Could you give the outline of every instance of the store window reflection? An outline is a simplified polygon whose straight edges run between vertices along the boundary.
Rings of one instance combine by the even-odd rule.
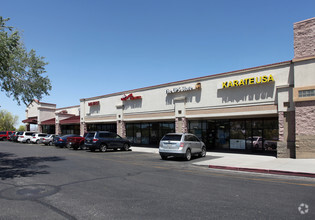
[[[215,143],[218,148],[223,149],[229,149],[230,147],[229,145],[230,141],[230,137],[229,132],[230,134],[229,121],[227,120],[218,120],[216,123],[216,131],[217,133]]]
[[[278,134],[278,118],[260,118],[258,119],[241,119],[219,120],[195,120],[189,121],[189,132],[193,133],[201,139],[206,145],[208,150],[215,149],[232,149],[249,150],[276,151],[277,146]]]
[[[126,138],[135,144],[146,145],[156,145],[158,146],[160,140],[165,134],[170,133],[174,133],[175,131],[175,123],[173,122],[154,122],[152,123],[127,123],[126,126]]]

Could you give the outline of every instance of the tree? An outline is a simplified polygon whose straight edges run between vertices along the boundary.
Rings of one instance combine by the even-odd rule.
[[[14,125],[16,124],[18,120],[18,116],[14,116],[9,112],[5,110],[1,110],[0,113],[0,131],[14,131],[15,129]]]
[[[40,100],[43,95],[49,95],[48,91],[51,91],[51,84],[49,78],[46,76],[41,76],[46,72],[45,67],[48,63],[44,62],[44,57],[37,56],[35,50],[31,50],[27,52],[18,31],[13,29],[13,27],[6,26],[6,22],[9,21],[9,18],[5,19],[0,15],[0,85],[1,91],[5,93],[8,97],[12,97],[20,105],[21,101],[28,106],[35,98]]]
[[[24,125],[20,125],[18,129],[18,131],[26,131],[26,127]]]

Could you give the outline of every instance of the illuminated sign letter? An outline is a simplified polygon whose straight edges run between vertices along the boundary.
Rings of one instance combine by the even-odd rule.
[[[241,81],[240,79],[239,86],[243,86],[244,84],[244,80],[242,79]]]
[[[249,83],[250,85],[255,83],[255,78],[249,78]]]
[[[223,82],[222,84],[222,88],[227,88],[228,87],[227,83],[229,82]]]
[[[272,75],[270,75],[268,81],[268,82],[273,81],[275,81]]]
[[[261,81],[261,77],[256,77],[256,83],[259,84],[260,84],[262,80]]]
[[[262,83],[264,83],[268,82],[268,77],[267,76],[263,76],[262,79]]]
[[[261,84],[263,83],[274,82],[275,80],[272,74],[271,74],[268,76],[266,75],[254,77],[241,79],[239,80],[234,80],[230,81],[222,82],[222,88],[239,87],[239,86],[250,85]]]

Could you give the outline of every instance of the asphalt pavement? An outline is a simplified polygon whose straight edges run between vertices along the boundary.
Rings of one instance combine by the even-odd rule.
[[[206,157],[202,161],[198,160],[198,162],[193,163],[193,165],[206,166],[212,169],[220,169],[249,172],[264,173],[277,174],[282,175],[299,176],[310,177],[315,178],[315,159],[302,159],[280,158],[276,158],[275,156],[261,155],[245,154],[235,153],[207,152]],[[131,149],[136,152],[141,152],[159,154],[158,148],[154,148],[138,147],[132,146]]]

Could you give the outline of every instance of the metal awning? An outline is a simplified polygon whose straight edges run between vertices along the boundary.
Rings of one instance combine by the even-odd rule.
[[[52,118],[41,122],[41,125],[55,125],[55,120],[56,122],[55,118]]]
[[[80,124],[80,116],[72,116],[72,117],[62,120],[59,121],[60,124]]]
[[[37,117],[30,117],[22,121],[23,123],[36,124],[37,124]]]

